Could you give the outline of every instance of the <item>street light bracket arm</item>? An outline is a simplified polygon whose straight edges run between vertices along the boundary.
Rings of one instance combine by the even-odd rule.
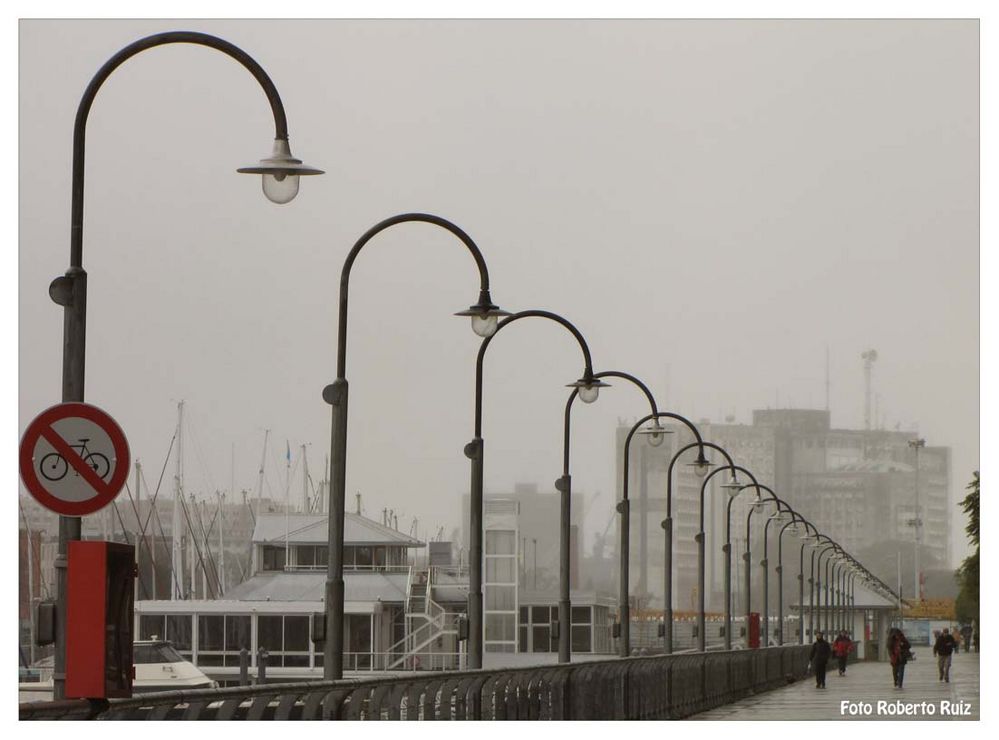
[[[123,63],[137,54],[148,49],[172,43],[188,43],[216,49],[237,61],[249,71],[261,86],[271,106],[275,124],[275,138],[286,141],[288,137],[286,114],[278,92],[272,81],[260,65],[242,49],[223,39],[207,34],[189,31],[172,31],[152,35],[138,40],[121,49],[104,64],[93,77],[85,90],[78,106],[74,125],[73,148],[71,228],[71,268],[82,268],[82,238],[86,126],[90,110],[100,88],[110,75]]]
[[[345,259],[341,272],[339,304],[337,370],[338,377],[346,377],[346,346],[349,280],[352,267],[360,251],[377,235],[391,227],[405,223],[426,223],[440,227],[454,235],[468,249],[476,264],[480,278],[480,290],[478,302],[480,306],[496,308],[492,303],[490,293],[488,268],[480,249],[467,233],[451,221],[435,215],[426,213],[405,213],[387,218],[368,229],[355,243]]]
[[[485,353],[494,338],[499,335],[500,331],[511,324],[521,319],[528,318],[544,318],[558,323],[570,332],[576,340],[581,350],[584,360],[583,379],[595,379],[592,367],[591,355],[587,342],[579,330],[569,321],[556,313],[539,309],[531,309],[522,311],[509,315],[499,322],[495,332],[482,340],[476,359],[475,412],[475,436],[481,438],[483,379]]]

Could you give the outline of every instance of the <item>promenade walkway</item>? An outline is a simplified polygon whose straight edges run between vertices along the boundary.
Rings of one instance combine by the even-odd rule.
[[[915,648],[916,660],[907,665],[903,690],[893,688],[890,664],[885,663],[863,662],[851,664],[845,677],[839,676],[834,663],[830,663],[825,690],[816,689],[811,677],[788,686],[758,695],[691,717],[692,720],[833,720],[848,719],[871,720],[926,720],[979,719],[980,702],[979,675],[979,653],[954,654],[949,685],[938,681],[936,662],[929,647]],[[871,713],[850,714],[840,708],[843,701],[865,703]],[[896,702],[915,706],[915,714],[888,714],[888,710],[896,706]],[[952,707],[963,708],[970,704],[970,713],[965,715],[941,714],[949,707],[943,702],[950,702]],[[935,714],[929,714],[929,706],[935,710]],[[887,702],[880,709],[879,702]]]

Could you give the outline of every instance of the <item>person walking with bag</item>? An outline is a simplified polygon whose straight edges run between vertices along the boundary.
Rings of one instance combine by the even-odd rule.
[[[953,635],[950,634],[948,629],[944,628],[934,644],[933,653],[937,657],[939,680],[949,683],[949,675],[952,659],[952,654],[959,648]]]
[[[889,658],[891,664],[895,687],[900,689],[903,688],[905,665],[912,658],[911,650],[911,646],[901,629],[896,628],[892,628],[889,634],[888,642]]]
[[[853,643],[847,635],[845,630],[842,630],[832,644],[832,652],[836,657],[838,662],[839,676],[845,676],[848,656],[853,647]]]

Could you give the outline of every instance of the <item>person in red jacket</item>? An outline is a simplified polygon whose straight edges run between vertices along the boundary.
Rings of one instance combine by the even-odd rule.
[[[896,628],[892,628],[889,633],[888,642],[888,650],[889,658],[892,668],[893,677],[896,688],[903,688],[905,665],[912,658],[911,646],[901,629]]]
[[[845,675],[848,656],[854,646],[854,644],[847,635],[845,630],[841,630],[832,645],[832,651],[838,661],[839,676]]]

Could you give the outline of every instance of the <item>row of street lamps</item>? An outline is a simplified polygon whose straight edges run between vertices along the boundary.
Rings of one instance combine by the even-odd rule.
[[[392,227],[412,223],[428,224],[449,231],[470,252],[480,277],[477,301],[455,315],[470,318],[473,332],[482,339],[476,361],[473,438],[464,448],[471,472],[470,561],[468,668],[481,668],[483,656],[483,495],[484,441],[482,437],[483,366],[486,351],[497,333],[523,318],[538,318],[555,322],[571,334],[580,347],[584,362],[582,376],[567,385],[572,388],[565,407],[563,472],[555,485],[561,496],[560,523],[559,661],[571,660],[570,550],[569,545],[571,489],[570,458],[571,409],[576,397],[588,404],[596,400],[606,378],[625,380],[637,387],[648,401],[651,410],[630,429],[625,442],[623,496],[616,508],[621,515],[619,620],[621,655],[629,655],[629,537],[628,460],[633,435],[643,434],[651,445],[659,446],[668,430],[659,423],[665,417],[686,425],[697,441],[680,449],[670,461],[667,482],[664,633],[667,652],[672,648],[672,471],[680,455],[696,446],[698,456],[689,464],[703,477],[699,536],[699,647],[704,650],[704,494],[710,477],[727,469],[731,478],[721,485],[736,495],[749,488],[757,490],[757,500],[747,516],[747,550],[744,557],[750,563],[749,528],[753,511],[773,500],[780,511],[792,510],[768,488],[758,483],[749,471],[736,465],[722,448],[703,440],[696,426],[678,414],[660,411],[648,387],[637,378],[621,371],[594,372],[589,347],[580,331],[562,316],[542,309],[509,313],[492,302],[486,261],[472,238],[452,222],[428,213],[406,213],[380,221],[361,236],[347,255],[341,271],[338,323],[336,379],[323,389],[322,398],[332,407],[328,565],[325,587],[326,637],[324,648],[324,678],[343,678],[344,600],[343,561],[348,410],[346,355],[349,276],[358,254],[375,236]],[[286,116],[276,88],[261,67],[242,50],[217,37],[195,32],[168,32],[141,39],[119,51],[95,74],[79,105],[74,131],[70,269],[50,285],[50,297],[64,309],[63,401],[84,401],[86,275],[82,265],[82,227],[85,131],[88,112],[100,86],[119,65],[141,51],[170,43],[188,43],[214,48],[241,63],[261,85],[273,110],[276,131],[272,155],[238,172],[262,175],[264,195],[274,203],[287,203],[297,195],[300,176],[323,174],[290,155]],[[59,598],[55,666],[55,698],[62,698],[65,663],[65,555],[69,541],[80,537],[80,518],[60,517],[60,530],[57,585]],[[811,545],[825,544],[818,559],[834,549],[838,555],[837,566],[850,563],[850,573],[884,589],[888,588],[795,512],[791,521],[779,531],[778,540],[789,526],[799,521],[812,530]],[[731,647],[731,546],[726,522],[726,646]],[[814,578],[815,548],[809,580],[813,621],[821,582]],[[838,610],[845,608],[845,568],[841,567],[841,583],[832,593]],[[728,464],[711,472],[705,449],[720,451]],[[826,561],[826,608],[822,613],[828,622],[830,613],[829,557]],[[739,471],[753,482],[744,486],[737,480]],[[767,597],[766,560],[764,556],[764,601]],[[747,567],[747,612],[750,593]],[[807,539],[801,550],[802,567]]]

